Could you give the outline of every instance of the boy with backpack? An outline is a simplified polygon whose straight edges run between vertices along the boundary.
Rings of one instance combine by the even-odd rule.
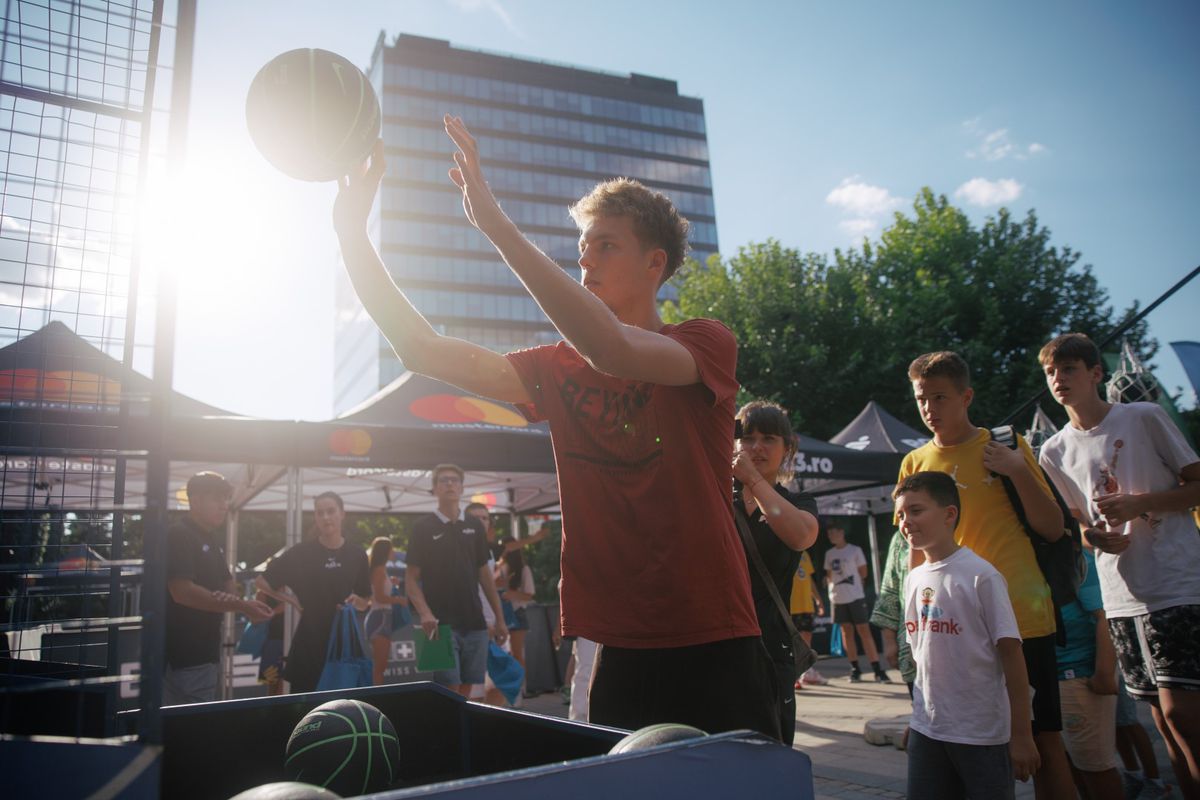
[[[1075,333],[1057,337],[1042,348],[1039,357],[1050,391],[1067,412],[1071,422],[1043,445],[1040,461],[1066,496],[1073,514],[1086,526],[1085,537],[1093,548],[1109,627],[1129,693],[1152,704],[1154,720],[1165,741],[1184,798],[1200,798],[1200,648],[1195,635],[1200,626],[1200,537],[1188,509],[1200,505],[1200,459],[1160,407],[1152,403],[1109,404],[1100,398],[1097,390],[1104,377],[1098,349],[1088,337]]]
[[[1064,535],[1065,518],[1027,443],[1017,435],[1015,450],[993,440],[989,432],[972,424],[968,411],[974,396],[967,364],[957,353],[943,351],[923,354],[911,363],[908,373],[921,418],[934,436],[931,441],[904,456],[897,483],[919,471],[941,471],[952,477],[962,502],[956,540],[996,568],[1004,578],[1020,634],[1029,683],[1034,690],[1032,728],[1041,764],[1034,781],[1037,798],[1048,800],[1072,796],[1074,788],[1061,734],[1062,727],[1055,646],[1057,631],[1051,589],[1041,571],[1032,542],[1004,486],[1004,477],[1011,483],[1030,527],[1045,541],[1055,541]],[[914,568],[924,559],[915,547],[911,556]]]

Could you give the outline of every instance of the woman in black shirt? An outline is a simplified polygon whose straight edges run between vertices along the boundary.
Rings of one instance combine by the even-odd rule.
[[[735,485],[733,512],[745,519],[756,547],[785,606],[789,603],[793,576],[799,565],[802,551],[813,544],[818,534],[817,507],[815,500],[805,492],[789,492],[782,484],[791,480],[791,468],[796,449],[796,440],[785,411],[779,405],[755,400],[738,411],[737,419],[741,424],[741,436],[735,443],[733,466]],[[775,666],[780,688],[780,717],[783,742],[789,745],[793,742],[796,722],[794,688],[796,674],[790,633],[764,582],[747,553],[752,594],[764,643]]]

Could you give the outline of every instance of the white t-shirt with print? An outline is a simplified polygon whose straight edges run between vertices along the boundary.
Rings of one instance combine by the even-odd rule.
[[[1068,424],[1041,447],[1040,462],[1058,486],[1069,506],[1083,512],[1095,525],[1103,519],[1094,499],[1104,494],[1121,493],[1141,494],[1166,490],[1178,486],[1181,469],[1200,460],[1162,408],[1154,403],[1114,404],[1099,425],[1085,431]],[[1129,547],[1120,554],[1095,553],[1106,615],[1110,617],[1130,617],[1182,605],[1200,604],[1200,536],[1190,513],[1154,511],[1126,523],[1121,530],[1132,539]]]
[[[941,562],[923,564],[913,569],[905,583],[905,628],[917,671],[910,727],[933,740],[974,745],[1008,744],[1011,734],[1011,714],[1003,671],[996,645],[1001,638],[1021,639],[1002,574],[968,548],[962,547]]]
[[[824,567],[829,585],[829,592],[832,603],[838,605],[850,603],[865,597],[859,566],[866,566],[866,560],[861,548],[852,544],[846,544],[839,548],[832,548],[824,554]]]

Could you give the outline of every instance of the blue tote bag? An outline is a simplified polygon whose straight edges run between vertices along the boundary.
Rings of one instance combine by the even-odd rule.
[[[331,628],[325,663],[316,688],[320,691],[365,687],[373,684],[372,662],[357,613],[353,606],[346,605],[336,615]]]

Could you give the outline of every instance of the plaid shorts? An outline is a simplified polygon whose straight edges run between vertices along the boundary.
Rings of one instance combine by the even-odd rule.
[[[1200,640],[1194,634],[1200,627],[1200,605],[1185,605],[1160,610],[1139,616],[1108,619],[1108,623],[1128,692],[1139,699],[1153,699],[1161,687],[1179,690],[1200,690]]]

